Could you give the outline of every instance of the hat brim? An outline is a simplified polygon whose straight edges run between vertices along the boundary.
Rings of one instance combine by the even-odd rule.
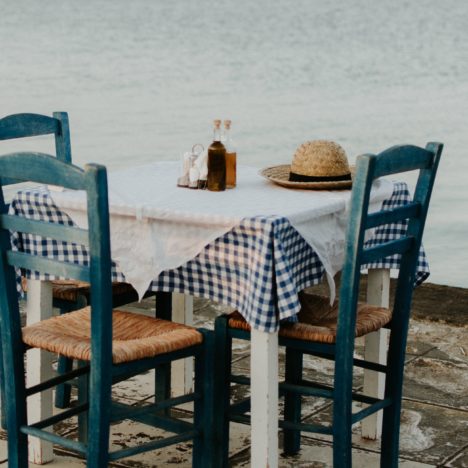
[[[288,188],[318,190],[327,190],[350,189],[352,186],[352,180],[340,181],[301,182],[289,181],[290,167],[289,163],[284,165],[278,165],[265,168],[260,171],[260,175],[278,185]],[[355,168],[354,166],[350,166],[351,177],[354,177]]]

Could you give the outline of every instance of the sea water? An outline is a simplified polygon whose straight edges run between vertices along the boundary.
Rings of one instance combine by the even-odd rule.
[[[0,116],[20,112],[68,111],[70,119],[74,162],[100,162],[112,169],[156,160],[177,159],[195,143],[210,144],[213,118],[232,119],[239,163],[260,167],[289,162],[297,146],[308,139],[332,139],[344,147],[352,163],[359,153],[377,153],[394,144],[409,143],[423,145],[428,141],[444,141],[445,147],[423,242],[430,262],[433,282],[468,287],[468,212],[467,208],[468,138],[468,4],[465,0],[375,1],[267,0],[199,0],[195,1],[131,0],[49,0],[43,3],[34,0],[0,1]],[[41,138],[26,142],[21,148],[48,151],[50,140]],[[0,153],[18,149],[18,143],[2,142]]]

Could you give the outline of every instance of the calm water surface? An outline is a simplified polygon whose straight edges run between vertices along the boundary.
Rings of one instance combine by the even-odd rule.
[[[289,162],[296,147],[305,140],[323,138],[335,140],[345,148],[351,161],[361,152],[378,152],[393,144],[409,142],[422,145],[433,139],[446,143],[424,240],[431,265],[433,282],[468,287],[468,217],[467,202],[468,146],[467,115],[468,105],[468,4],[465,0],[373,1],[264,0],[210,1],[91,0],[1,1],[0,21],[0,91],[1,113],[69,111],[74,161],[79,164],[91,161],[104,163],[111,169],[155,160],[176,159],[195,142],[210,143],[212,118],[231,118],[238,147],[238,162],[259,166]],[[48,151],[48,142],[43,139],[24,143],[25,147]],[[17,149],[17,145],[2,144],[2,152]]]

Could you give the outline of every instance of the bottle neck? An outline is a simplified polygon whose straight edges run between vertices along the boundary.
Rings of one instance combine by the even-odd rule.
[[[213,140],[219,142],[221,141],[221,132],[220,128],[215,127],[214,129],[213,136]]]
[[[233,140],[232,139],[230,129],[225,127],[223,137],[223,143],[225,146],[227,151],[230,152],[236,152],[235,144]]]

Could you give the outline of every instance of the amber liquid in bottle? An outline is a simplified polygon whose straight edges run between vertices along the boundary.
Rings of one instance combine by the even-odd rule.
[[[236,187],[236,161],[237,157],[236,152],[226,152],[226,187],[230,189]]]
[[[224,120],[224,142],[226,149],[226,187],[230,189],[236,187],[236,163],[237,155],[234,143],[231,137],[230,131],[231,125],[231,120]]]
[[[208,168],[207,185],[208,190],[213,191],[224,191],[226,188],[226,151],[225,147],[220,140],[220,130],[221,120],[214,120],[214,140],[208,149],[208,159],[207,164]]]

